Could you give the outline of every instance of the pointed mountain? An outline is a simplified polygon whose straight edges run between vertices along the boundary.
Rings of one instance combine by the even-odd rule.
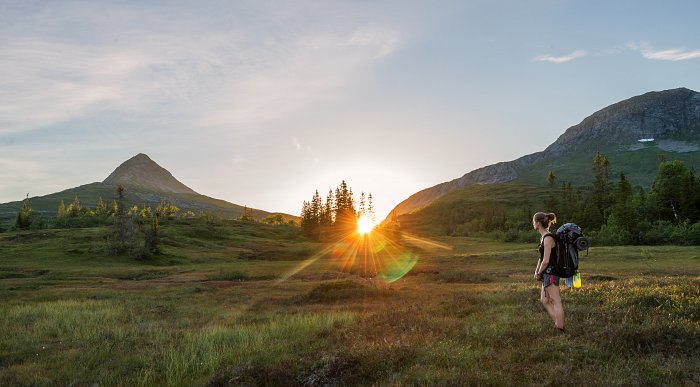
[[[87,184],[48,195],[30,198],[33,210],[48,216],[54,216],[61,201],[66,205],[70,204],[77,197],[84,206],[94,208],[100,197],[108,204],[117,199],[117,187],[121,184],[125,189],[125,203],[128,207],[141,206],[145,203],[153,207],[158,206],[162,201],[167,201],[180,208],[181,212],[191,211],[197,214],[202,213],[211,213],[224,218],[240,218],[244,213],[256,219],[262,219],[269,215],[279,214],[251,208],[199,194],[176,179],[170,172],[159,165],[145,154],[141,153],[120,164],[104,181]],[[21,201],[0,204],[0,223],[11,224],[21,205]],[[298,219],[295,215],[281,214],[285,220]]]
[[[196,194],[196,192],[179,181],[168,171],[160,166],[145,154],[141,153],[127,160],[114,170],[102,183],[112,185],[122,185],[127,188],[139,191],[148,192],[173,193]]]
[[[587,184],[592,177],[592,160],[597,150],[609,156],[612,167],[612,177],[623,171],[633,184],[650,187],[657,170],[659,157],[681,160],[693,165],[697,163],[700,146],[700,93],[686,88],[680,88],[656,92],[650,92],[613,104],[587,117],[580,123],[569,128],[553,143],[544,150],[507,162],[501,162],[474,170],[457,179],[419,191],[394,207],[395,215],[409,214],[418,211],[446,195],[469,186],[508,183],[520,183],[541,186],[546,184],[548,172],[552,170],[560,182],[568,181],[575,185]]]

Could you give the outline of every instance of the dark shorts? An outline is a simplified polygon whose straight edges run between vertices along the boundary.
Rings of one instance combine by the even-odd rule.
[[[549,285],[553,285],[560,286],[560,277],[548,274],[544,273],[546,274],[542,274],[542,278],[543,288],[545,288],[549,286]]]

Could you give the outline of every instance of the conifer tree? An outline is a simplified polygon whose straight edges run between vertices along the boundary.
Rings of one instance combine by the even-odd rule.
[[[555,185],[557,178],[553,172],[554,171],[550,171],[547,178],[549,186],[547,198],[545,205],[548,212],[553,212],[557,214],[563,215],[559,210],[558,206],[557,193],[556,185]]]
[[[160,252],[159,245],[159,241],[160,227],[157,213],[153,213],[153,214],[150,218],[150,227],[144,231],[144,244],[140,256],[141,260],[149,257],[153,254],[157,254]]]
[[[61,219],[65,217],[66,213],[66,208],[63,200],[61,200],[60,205],[59,203],[57,214],[57,218]]]
[[[30,228],[32,221],[32,216],[33,212],[28,194],[27,194],[25,199],[23,200],[21,209],[17,214],[15,228],[22,230],[26,230]]]
[[[334,206],[333,191],[329,189],[329,192],[326,198],[325,204],[323,207],[323,215],[321,219],[321,225],[326,228],[331,227],[333,223],[334,215]]]
[[[310,204],[305,200],[302,207],[300,223],[302,228],[307,235],[311,235],[313,227],[313,218]]]
[[[95,212],[96,215],[101,216],[106,214],[107,210],[106,206],[101,196],[100,196],[96,205]]]
[[[615,187],[613,193],[613,202],[610,216],[608,222],[610,224],[616,225],[626,230],[631,232],[635,231],[638,219],[634,205],[634,192],[631,185],[622,172],[620,175],[620,180]]]
[[[589,227],[596,229],[600,227],[606,220],[608,216],[610,204],[610,188],[609,184],[610,164],[608,157],[603,155],[598,150],[593,160],[594,182],[590,194],[590,202],[586,202],[584,209],[584,216]]]
[[[120,184],[117,188],[118,197],[117,202],[114,227],[115,231],[114,233],[115,237],[113,251],[116,254],[120,254],[126,252],[130,249],[133,238],[133,226],[132,219],[126,216],[124,198],[124,187]]]
[[[376,220],[374,210],[373,197],[371,193],[369,193],[368,196],[368,201],[367,208],[368,214],[373,224],[376,224]]]
[[[366,201],[364,192],[361,192],[361,194],[359,204],[358,217],[361,216],[365,215],[366,211],[366,205],[365,201]]]
[[[691,194],[688,182],[692,179],[690,171],[682,161],[674,161],[667,161],[660,164],[658,172],[652,187],[652,202],[657,212],[659,219],[679,222],[687,219],[690,212],[685,206],[687,202],[686,195]]]
[[[75,218],[79,217],[81,215],[81,211],[82,207],[79,199],[77,195],[76,195],[74,200],[69,206],[67,210],[66,210],[68,217]]]

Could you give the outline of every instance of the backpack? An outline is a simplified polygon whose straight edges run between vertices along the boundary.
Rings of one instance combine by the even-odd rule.
[[[555,236],[553,235],[556,244],[555,248],[557,253],[554,262],[550,264],[552,274],[561,278],[568,278],[574,276],[578,270],[579,258],[579,250],[588,250],[590,243],[588,239],[584,236],[580,227],[572,223],[567,223],[557,229]]]

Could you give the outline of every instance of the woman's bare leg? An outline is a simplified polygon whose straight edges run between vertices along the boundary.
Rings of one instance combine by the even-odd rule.
[[[557,285],[552,285],[547,288],[549,297],[552,303],[553,308],[555,325],[557,326],[557,328],[563,329],[565,325],[565,320],[564,311],[561,299],[560,293],[560,289]]]
[[[542,287],[541,290],[541,296],[540,300],[543,306],[554,321],[556,317],[554,313],[553,305],[549,297],[548,298],[548,293],[547,288]]]

